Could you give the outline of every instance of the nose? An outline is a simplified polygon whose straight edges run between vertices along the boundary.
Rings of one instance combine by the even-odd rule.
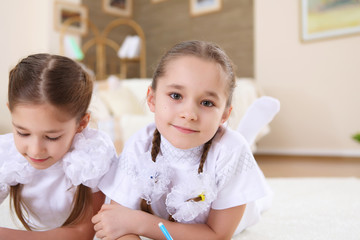
[[[28,150],[28,155],[33,158],[42,158],[45,150],[45,146],[43,140],[36,137],[29,143]]]
[[[185,103],[181,112],[181,117],[187,120],[192,121],[196,121],[198,118],[197,108],[196,104],[192,103]]]

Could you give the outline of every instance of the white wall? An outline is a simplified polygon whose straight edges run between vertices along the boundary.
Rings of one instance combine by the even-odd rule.
[[[54,30],[53,23],[53,4],[55,0],[12,0],[10,1],[0,1],[0,31],[1,29],[0,46],[1,51],[0,58],[0,117],[0,134],[11,131],[10,119],[10,115],[6,106],[7,96],[8,75],[11,68],[15,66],[20,59],[34,53],[45,52],[59,54],[59,34]],[[80,0],[68,0],[74,3],[80,3]]]
[[[1,81],[0,96],[0,117],[1,115],[0,127],[1,131],[10,131],[9,125],[10,119],[8,111],[6,107],[7,92],[8,74],[10,69],[17,63],[19,59],[35,51],[46,51],[48,48],[48,31],[47,24],[49,17],[49,12],[48,10],[49,2],[45,0],[41,1],[29,1],[14,0],[10,1],[0,1],[0,28],[2,32],[0,40],[1,53],[0,58],[0,77]]]
[[[360,156],[360,145],[351,139],[351,135],[360,131],[360,35],[356,35],[334,39],[327,39],[322,41],[302,43],[300,39],[300,1],[278,0],[274,1],[262,0],[255,0],[255,52],[256,79],[267,94],[278,98],[281,102],[281,110],[279,114],[271,124],[272,132],[261,141],[258,147],[259,152],[268,153],[300,154],[343,155]]]

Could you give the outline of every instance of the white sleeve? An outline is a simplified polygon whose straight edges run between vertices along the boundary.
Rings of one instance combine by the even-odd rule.
[[[122,205],[134,209],[139,209],[141,197],[142,194],[137,185],[137,174],[140,168],[142,170],[142,159],[146,158],[151,142],[154,125],[152,124],[139,131],[127,141],[121,154],[117,161],[110,168],[106,175],[102,179],[99,185],[100,190],[109,198]]]
[[[135,166],[132,162],[136,160],[135,159],[123,154],[120,157],[118,162],[114,162],[107,173],[99,183],[99,188],[107,197],[116,202],[120,204],[129,208],[135,209],[139,209],[140,203],[140,194],[136,190],[134,182],[135,182]]]
[[[261,198],[268,194],[270,189],[267,184],[264,176],[257,164],[250,150],[246,144],[232,151],[228,151],[222,155],[221,159],[218,160],[216,166],[216,182],[218,189],[217,199],[212,204],[212,209],[224,209],[249,203]]]

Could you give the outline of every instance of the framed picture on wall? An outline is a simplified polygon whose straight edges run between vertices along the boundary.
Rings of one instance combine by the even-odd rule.
[[[189,0],[190,2],[190,12],[191,16],[197,16],[206,14],[218,11],[220,11],[222,6],[222,0]]]
[[[66,25],[68,25],[66,32],[81,35],[85,35],[87,32],[88,9],[83,5],[57,1],[54,5],[54,21],[55,29],[59,31]],[[67,20],[71,18],[73,20]]]
[[[360,33],[360,1],[356,0],[349,0],[345,1],[341,0],[301,0],[301,32],[302,40],[305,41],[316,40],[325,38],[342,36],[351,34]]]
[[[122,17],[130,17],[132,16],[133,0],[102,0],[102,3],[104,12],[114,15]]]

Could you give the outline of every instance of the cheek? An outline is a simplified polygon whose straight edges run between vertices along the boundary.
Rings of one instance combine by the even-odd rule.
[[[157,114],[163,114],[167,112],[169,110],[171,110],[171,108],[169,107],[167,102],[158,102],[156,105],[155,112],[157,112]]]
[[[22,151],[21,150],[25,145],[25,141],[18,136],[16,135],[18,134],[14,134],[14,143],[18,151]]]

